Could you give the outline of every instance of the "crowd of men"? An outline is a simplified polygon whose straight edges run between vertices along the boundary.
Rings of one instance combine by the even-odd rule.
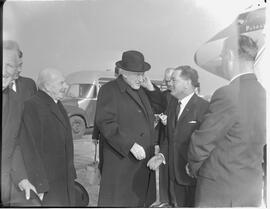
[[[144,60],[143,54],[138,51],[125,51],[122,55],[122,59],[116,63],[118,74],[117,78],[103,85],[98,95],[93,138],[98,138],[100,143],[100,158],[101,179],[98,203],[98,207],[149,207],[155,200],[155,171],[160,168],[160,200],[173,207],[257,207],[261,205],[263,181],[263,147],[266,143],[266,93],[254,74],[254,64],[258,49],[256,43],[248,36],[240,35],[236,37],[230,37],[225,40],[222,53],[222,69],[230,80],[229,84],[216,90],[210,102],[197,95],[200,87],[198,72],[187,64],[165,70],[164,80],[168,88],[163,92],[144,75],[152,66]],[[61,102],[68,87],[61,72],[52,68],[46,68],[40,72],[36,83],[31,79],[20,76],[23,54],[16,41],[3,41],[2,100],[2,123],[1,202],[2,206],[76,206],[75,195],[75,182],[76,176],[71,128],[67,114]]]

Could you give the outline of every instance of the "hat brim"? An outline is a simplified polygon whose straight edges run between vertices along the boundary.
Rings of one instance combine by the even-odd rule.
[[[115,63],[117,67],[127,71],[134,72],[143,72],[148,71],[151,67],[151,65],[149,63],[145,62],[144,61],[144,65],[143,68],[132,68],[134,69],[130,68],[127,68],[123,66],[123,64],[122,60],[120,61],[119,61]]]

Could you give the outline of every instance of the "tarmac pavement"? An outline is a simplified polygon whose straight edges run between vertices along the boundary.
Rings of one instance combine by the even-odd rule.
[[[77,174],[77,178],[76,181],[83,185],[88,192],[89,196],[89,206],[93,207],[97,206],[99,187],[100,178],[97,166],[98,166],[98,162],[95,162],[95,145],[92,141],[92,135],[85,135],[82,139],[78,139],[73,141],[74,143],[74,161]],[[97,153],[98,151],[98,145],[97,147]],[[98,158],[98,152],[97,154],[97,160]]]

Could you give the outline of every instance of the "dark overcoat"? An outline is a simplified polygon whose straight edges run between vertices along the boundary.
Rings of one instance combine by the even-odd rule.
[[[76,178],[76,174],[74,166],[73,143],[71,129],[67,114],[61,102],[55,103],[51,97],[43,91],[39,90],[35,96],[25,102],[24,109],[22,116],[22,123],[19,135],[19,140],[27,174],[29,180],[36,188],[38,193],[45,193],[42,203],[43,206],[73,206],[75,201],[74,186],[74,179]]]
[[[31,205],[31,201],[26,201],[23,193],[17,188],[17,184],[21,179],[25,177],[25,173],[23,173],[24,167],[22,159],[21,160],[20,150],[16,149],[17,139],[19,129],[21,121],[21,115],[24,101],[28,99],[36,93],[37,89],[35,83],[32,79],[20,76],[16,81],[16,93],[8,87],[2,92],[2,148],[1,152],[2,156],[1,164],[2,173],[1,171],[2,180],[1,189],[2,197],[2,201],[12,205],[14,203],[26,204]],[[20,167],[19,169],[21,170],[20,175],[12,171],[12,167]],[[14,161],[14,155],[15,149],[17,154]]]
[[[150,103],[142,88],[134,91],[123,79],[121,75],[115,80],[104,85],[100,90],[97,103],[96,118],[96,122],[101,134],[101,138],[103,145],[103,163],[98,206],[105,207],[143,207],[145,203],[148,189],[150,171],[146,165],[148,161],[154,154],[154,116],[152,112]],[[138,161],[131,153],[130,150],[134,143],[137,143],[143,147],[146,153],[146,159]]]
[[[243,74],[232,81],[229,85],[222,87],[215,91],[211,99],[209,110],[199,130],[195,131],[192,137],[188,154],[189,161],[193,172],[198,176],[197,179],[195,206],[200,207],[256,207],[260,206],[262,198],[262,176],[263,146],[266,141],[266,96],[265,91],[261,85],[257,80],[255,74]]]
[[[16,96],[21,103],[23,104],[23,102],[30,98],[32,96],[37,92],[37,88],[35,83],[32,79],[27,77],[19,76],[18,79],[15,80],[16,86]]]

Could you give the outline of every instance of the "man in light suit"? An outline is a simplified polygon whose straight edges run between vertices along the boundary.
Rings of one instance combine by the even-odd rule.
[[[256,44],[250,37],[243,35],[231,37],[225,40],[222,53],[222,65],[224,72],[231,81],[227,86],[222,87],[215,91],[211,99],[209,110],[199,130],[194,132],[189,146],[188,157],[189,164],[188,166],[190,175],[197,177],[197,183],[195,201],[195,207],[256,207],[260,206],[262,198],[262,174],[263,146],[266,141],[266,95],[264,89],[257,79],[254,73],[254,63],[258,49]]]
[[[207,101],[196,95],[195,88],[199,86],[197,71],[188,66],[180,66],[175,69],[172,75],[172,82],[173,84],[171,92],[175,99],[171,99],[168,105],[167,110],[166,135],[166,143],[162,143],[160,146],[160,153],[153,157],[148,163],[149,168],[154,170],[164,162],[168,163],[169,169],[169,193],[171,204],[175,207],[194,207],[194,201],[195,185],[196,181],[187,175],[185,167],[187,163],[187,150],[191,135],[194,130],[198,129],[205,113],[207,111],[209,103]],[[158,98],[158,92],[153,92],[152,95],[148,94],[150,99]]]
[[[96,123],[100,133],[100,140],[103,146],[102,149],[103,162],[98,204],[101,207],[145,207],[147,194],[149,186],[150,172],[146,165],[147,161],[154,154],[154,115],[147,97],[141,87],[141,84],[144,72],[150,69],[150,65],[144,61],[144,55],[137,51],[125,51],[122,56],[122,60],[117,62],[116,66],[120,68],[120,76],[116,79],[107,83],[101,87],[98,97],[96,113]]]

